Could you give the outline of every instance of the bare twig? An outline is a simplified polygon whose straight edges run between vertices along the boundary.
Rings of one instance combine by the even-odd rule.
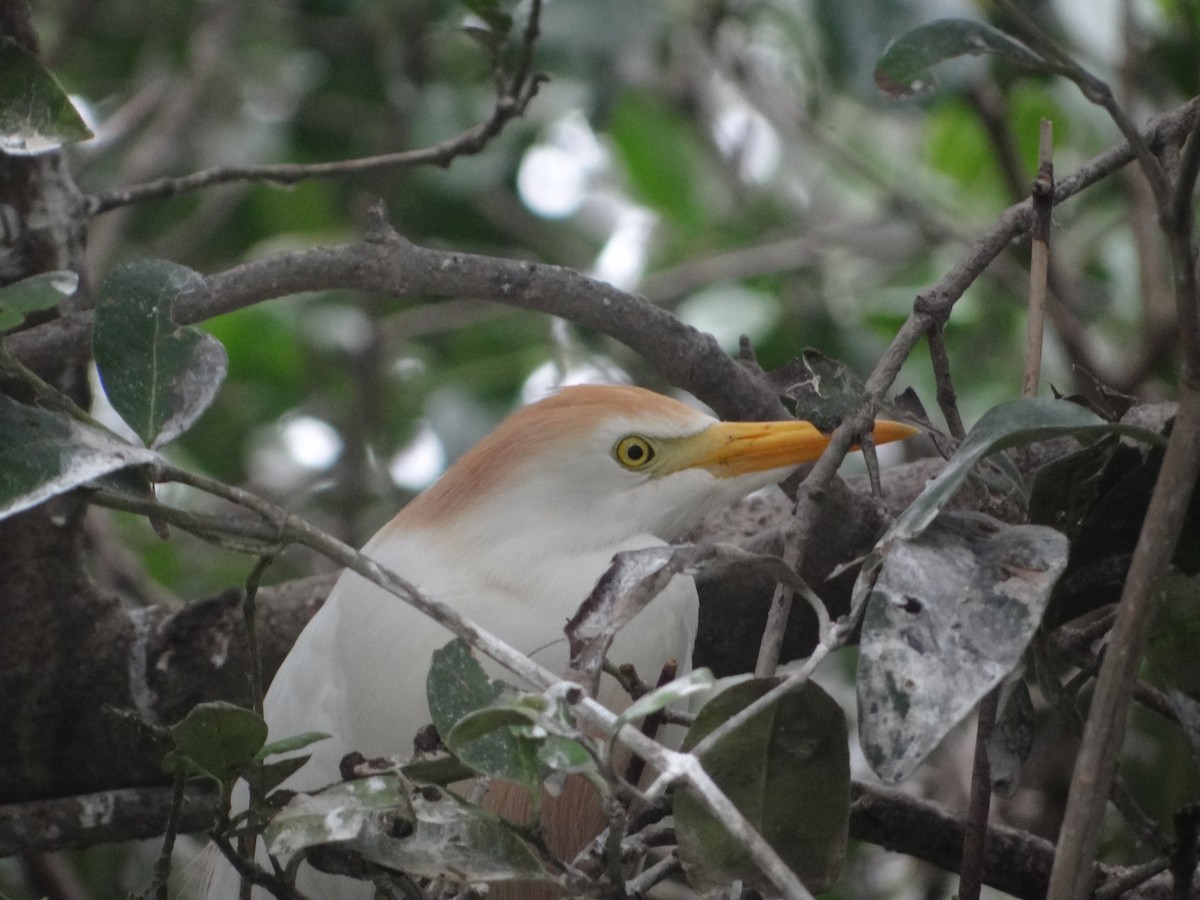
[[[970,794],[964,834],[958,900],[978,900],[984,877],[984,862],[992,786],[988,747],[996,721],[1002,688],[998,687],[991,690],[981,702],[978,710]]]
[[[262,576],[274,561],[274,554],[263,554],[256,562],[246,580],[243,597],[243,614],[251,665],[251,683],[254,708],[259,715],[263,715],[263,673],[261,656],[259,650],[257,630],[256,599]]]
[[[1053,203],[1052,123],[1044,118],[1041,122],[1039,146],[1039,168],[1031,191],[1034,216],[1032,231],[1031,265],[1024,371],[1020,395],[1027,397],[1036,396],[1040,379],[1043,338],[1046,307],[1050,232]]]
[[[936,398],[949,432],[955,439],[962,440],[967,433],[957,406],[957,396],[951,376],[949,358],[946,346],[943,325],[933,324],[926,335],[936,386]]]
[[[1033,19],[1010,0],[994,0],[1016,24],[1029,44],[1063,76],[1073,81],[1088,100],[1104,108],[1130,144],[1154,191],[1156,202],[1160,210],[1165,209],[1171,195],[1169,179],[1160,162],[1131,119],[1118,102],[1107,84],[1087,70],[1042,31]]]
[[[174,843],[178,833],[186,783],[185,779],[177,777],[173,785],[171,802],[161,850],[155,863],[152,883],[156,900],[169,900],[169,881]]]

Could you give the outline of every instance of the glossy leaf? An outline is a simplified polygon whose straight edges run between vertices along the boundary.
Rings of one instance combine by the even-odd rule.
[[[22,156],[39,154],[57,150],[65,144],[89,139],[93,136],[55,78],[36,57],[7,36],[0,36],[0,152]]]
[[[444,738],[448,740],[458,722],[469,714],[491,707],[502,693],[502,684],[491,680],[471,654],[465,642],[456,638],[441,649],[434,651],[427,681],[427,697],[433,723]],[[515,734],[511,728],[491,729],[492,720],[485,717],[483,721],[490,733],[451,747],[460,760],[478,772],[536,789],[544,773],[536,758],[536,743]]]
[[[129,466],[152,463],[160,458],[155,452],[126,443],[106,432],[86,425],[66,415],[18,403],[0,394],[0,518],[7,517],[104,475]]]
[[[93,338],[95,359],[106,394],[115,409],[148,446],[157,446],[172,440],[192,425],[215,397],[227,370],[227,355],[219,341],[197,329],[174,325],[171,306],[178,293],[203,286],[203,277],[188,268],[160,260],[142,260],[119,267],[104,282],[97,302]]]
[[[961,19],[949,18],[935,21],[911,30],[890,43],[876,62],[874,76],[877,87],[886,94],[900,98],[933,92],[937,87],[937,80],[931,68],[937,64],[962,55],[998,55],[1025,67],[1046,71],[1051,70],[1051,66],[1022,44],[1000,31],[985,23]]]
[[[845,859],[849,813],[849,755],[846,723],[842,710],[822,689],[810,681],[800,690],[786,696],[714,746],[701,760],[707,773],[813,893],[828,888],[836,878]],[[739,879],[771,897],[775,892],[770,882],[761,874],[738,841],[687,791],[676,795],[674,811],[680,856],[690,883],[704,891]],[[684,743],[684,750],[691,747],[733,715],[776,685],[776,679],[745,681],[723,691],[702,708]]]
[[[1044,526],[1009,526],[979,513],[945,513],[914,539],[890,543],[867,605],[862,628],[857,682],[860,741],[869,764],[884,781],[895,782],[907,777],[954,726],[971,712],[977,702],[1015,669],[1039,625],[1055,583],[1067,564],[1068,542],[1062,534]]]

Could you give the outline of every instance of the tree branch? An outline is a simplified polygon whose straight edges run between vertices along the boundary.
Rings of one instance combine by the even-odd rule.
[[[216,167],[181,177],[164,178],[90,196],[85,211],[93,217],[117,208],[142,201],[176,196],[219,184],[250,181],[268,181],[286,185],[312,179],[343,176],[388,169],[408,168],[431,164],[445,168],[457,157],[479,154],[513,119],[520,117],[537,93],[544,76],[531,73],[533,52],[539,33],[542,0],[533,0],[522,38],[518,63],[513,76],[508,78],[501,67],[502,41],[492,51],[493,74],[497,89],[495,103],[488,118],[452,137],[425,148],[390,153],[361,158],[314,164],[284,164]]]

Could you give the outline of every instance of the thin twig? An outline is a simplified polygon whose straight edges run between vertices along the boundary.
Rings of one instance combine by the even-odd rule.
[[[117,208],[141,201],[177,196],[217,184],[250,181],[268,181],[280,184],[292,184],[300,181],[433,164],[445,168],[457,157],[479,154],[513,120],[520,117],[537,94],[544,77],[531,72],[534,46],[538,37],[542,0],[534,0],[531,5],[516,71],[511,80],[506,80],[498,64],[501,48],[494,50],[493,63],[497,84],[496,101],[488,118],[450,138],[424,148],[327,163],[303,164],[271,164],[217,167],[174,178],[164,178],[94,195],[87,199],[87,214],[93,217]]]
[[[263,554],[257,561],[246,580],[243,597],[243,614],[246,631],[248,651],[250,655],[252,696],[255,710],[259,715],[263,715],[263,695],[264,691],[262,662],[258,644],[256,598],[262,576],[274,561],[275,554]]]
[[[1033,182],[1031,194],[1033,213],[1030,282],[1024,370],[1020,394],[1025,397],[1036,397],[1040,378],[1047,295],[1047,277],[1049,262],[1049,247],[1054,185],[1052,151],[1053,130],[1051,121],[1043,118],[1040,129],[1038,173]]]
[[[156,900],[169,900],[169,882],[174,844],[178,833],[186,783],[185,778],[176,778],[173,785],[167,823],[164,831],[162,847],[154,865],[152,886]]]
[[[994,0],[998,5],[1011,17],[1029,43],[1057,72],[1075,83],[1088,100],[1104,108],[1130,144],[1153,190],[1160,214],[1165,211],[1171,194],[1169,179],[1159,160],[1151,150],[1132,120],[1117,101],[1109,86],[1082,66],[1043,31],[1030,16],[1010,0]]]
[[[996,686],[982,699],[978,711],[970,794],[964,834],[958,900],[978,900],[983,882],[985,852],[992,787],[988,747],[997,717],[1001,688]]]
[[[951,376],[949,359],[944,334],[944,324],[932,324],[926,334],[926,338],[936,385],[936,398],[949,432],[954,438],[961,440],[965,437],[966,431],[957,403],[957,397]]]

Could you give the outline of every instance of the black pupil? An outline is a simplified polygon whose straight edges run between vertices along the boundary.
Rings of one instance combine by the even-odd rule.
[[[635,462],[640,460],[643,458],[645,451],[641,445],[633,444],[627,450],[627,455],[630,460]]]

